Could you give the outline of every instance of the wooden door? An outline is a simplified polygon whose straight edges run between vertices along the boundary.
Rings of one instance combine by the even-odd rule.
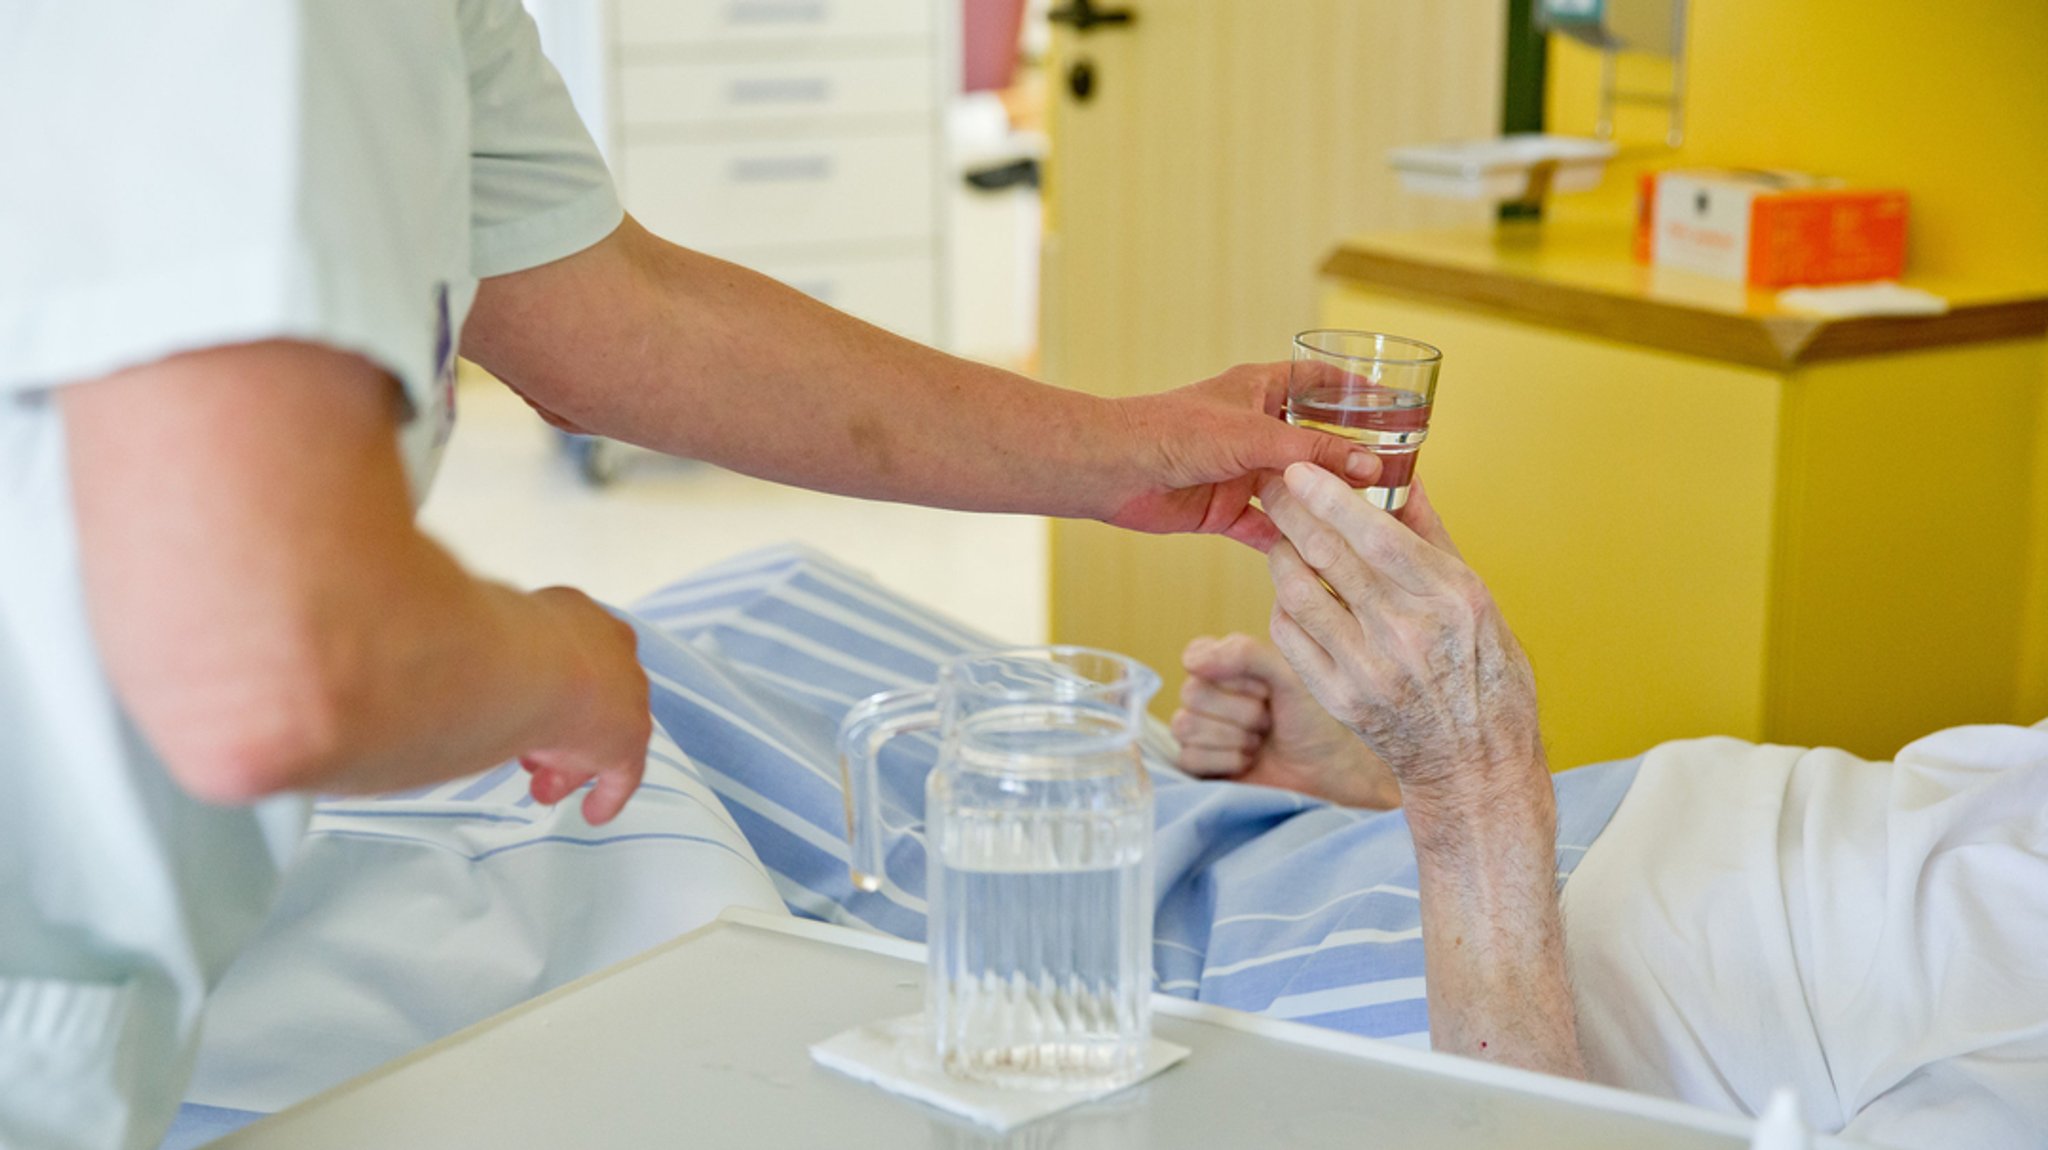
[[[1127,7],[1134,21],[1080,32],[1064,25],[1055,33],[1042,330],[1045,371],[1055,383],[1110,396],[1153,391],[1210,376],[1236,362],[1286,359],[1292,334],[1315,323],[1318,263],[1341,236],[1354,232],[1485,222],[1491,208],[1417,198],[1399,191],[1383,155],[1398,144],[1489,135],[1498,132],[1505,0],[1100,0],[1096,8]],[[1055,640],[1123,650],[1155,666],[1168,679],[1161,710],[1169,710],[1180,677],[1179,650],[1192,635],[1239,630],[1264,635],[1271,594],[1262,557],[1225,540],[1141,537],[1089,523],[1053,523],[1050,624]],[[1093,77],[1085,99],[1069,83],[1073,69],[1085,66]]]

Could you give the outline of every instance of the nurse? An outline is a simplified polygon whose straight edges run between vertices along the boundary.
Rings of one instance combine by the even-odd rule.
[[[211,0],[177,5],[71,0],[0,8],[0,584],[0,1147],[150,1147],[179,1103],[205,995],[261,919],[305,819],[304,794],[412,787],[518,757],[544,802],[593,782],[581,810],[592,823],[612,817],[637,786],[650,721],[631,631],[575,590],[522,593],[472,577],[413,526],[412,511],[452,425],[457,350],[487,367],[556,423],[827,491],[969,509],[1089,517],[1145,531],[1213,531],[1263,548],[1278,536],[1249,498],[1260,472],[1308,459],[1364,482],[1377,472],[1368,456],[1276,421],[1281,377],[1249,367],[1173,392],[1116,402],[1060,391],[892,338],[740,268],[664,243],[624,217],[608,176],[516,0]]]

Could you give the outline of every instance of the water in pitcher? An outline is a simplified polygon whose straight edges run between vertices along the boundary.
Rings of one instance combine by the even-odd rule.
[[[932,962],[926,1001],[937,1055],[949,1073],[998,1085],[1027,1088],[1107,1087],[1132,1081],[1142,1070],[1149,1027],[1151,908],[1151,799],[1127,722],[1083,708],[1034,703],[1001,708],[973,716],[958,733],[954,770],[932,774],[927,804]]]

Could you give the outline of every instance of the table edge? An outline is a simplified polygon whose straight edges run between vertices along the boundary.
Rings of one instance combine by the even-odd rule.
[[[1832,317],[1788,315],[1761,316],[1722,311],[1550,280],[1499,269],[1464,265],[1346,243],[1333,250],[1319,268],[1324,277],[1458,307],[1500,315],[1635,345],[1781,372],[1816,363],[1990,342],[2048,338],[2048,297],[2025,297],[1960,304],[1942,315]]]

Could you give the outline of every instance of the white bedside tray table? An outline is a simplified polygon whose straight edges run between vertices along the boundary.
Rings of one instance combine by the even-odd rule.
[[[1194,1051],[1185,1062],[1128,1091],[1000,1135],[815,1066],[808,1045],[855,1025],[920,1010],[923,946],[848,929],[735,908],[710,925],[470,1028],[213,1143],[222,1150],[433,1147],[437,1150],[642,1147],[1025,1148],[1197,1147],[1581,1150],[1744,1150],[1753,1122],[1656,1099],[1253,1016],[1161,995],[1155,997],[1155,1032]],[[1817,1138],[1817,1148],[1849,1144]]]

